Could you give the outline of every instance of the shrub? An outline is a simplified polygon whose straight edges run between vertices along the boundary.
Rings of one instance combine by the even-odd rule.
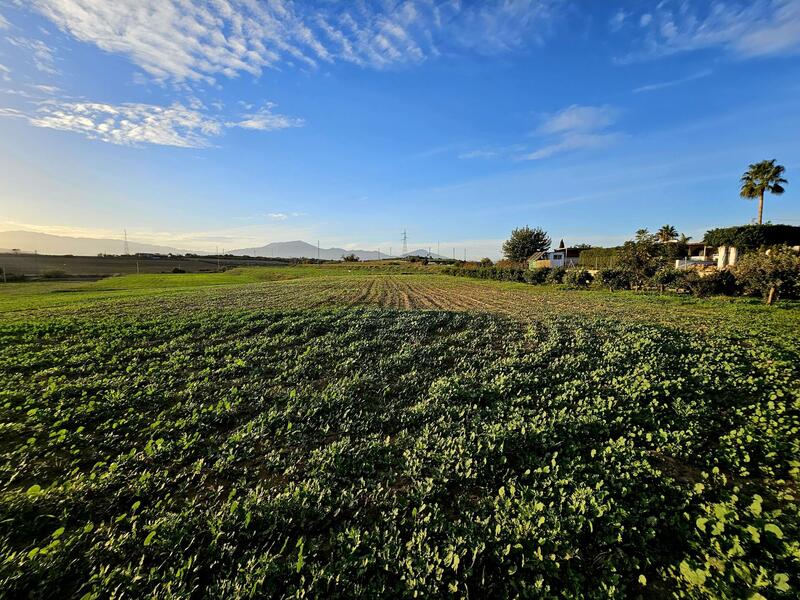
[[[735,293],[737,289],[736,281],[733,275],[728,271],[717,271],[704,275],[694,270],[687,272],[684,278],[684,287],[692,294],[699,297],[724,294],[730,295]]]
[[[746,254],[740,259],[733,272],[739,285],[749,294],[762,295],[770,305],[780,297],[789,298],[795,298],[800,297],[800,255],[787,246],[771,248],[768,252],[757,252]]]
[[[593,278],[591,274],[587,270],[581,269],[570,269],[564,274],[563,282],[572,287],[581,288],[587,287],[592,282]]]
[[[650,280],[657,270],[664,266],[665,260],[662,254],[662,245],[657,243],[657,237],[644,229],[637,232],[635,241],[629,241],[625,243],[618,257],[618,265],[629,273],[630,281],[629,285],[640,287],[645,286]]]
[[[681,287],[685,280],[686,272],[681,270],[669,267],[658,270],[653,276],[651,282],[658,287],[662,293],[665,289],[675,289]]]
[[[568,270],[564,267],[551,268],[547,276],[546,282],[553,284],[559,284],[563,282],[567,271]]]
[[[175,274],[185,273],[186,271],[183,269],[179,267],[175,267],[172,269],[172,273]]]
[[[343,262],[358,262],[361,260],[360,259],[357,255],[353,254],[349,254],[342,257]],[[414,261],[412,260],[412,262],[416,262]]]
[[[42,273],[42,277],[46,278],[51,279],[63,278],[67,276],[66,272],[62,270],[52,269],[54,270],[47,270]]]
[[[480,265],[483,267],[488,267],[493,266],[493,262],[490,258],[486,257],[485,257],[480,260]]]
[[[524,271],[524,279],[526,283],[535,284],[533,285],[545,283],[548,279],[551,269],[548,267],[535,269]]]
[[[623,289],[630,289],[632,281],[632,274],[626,269],[618,267],[613,267],[599,270],[595,278],[595,282],[600,285],[606,287],[611,291]]]

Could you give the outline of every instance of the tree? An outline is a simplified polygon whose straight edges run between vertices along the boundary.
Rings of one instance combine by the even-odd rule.
[[[786,169],[782,165],[776,165],[775,158],[750,165],[748,169],[741,178],[741,185],[740,196],[747,199],[759,199],[758,224],[762,224],[764,195],[766,191],[778,195],[785,193],[782,184],[789,183],[782,177]]]
[[[665,225],[660,228],[656,234],[660,242],[664,243],[669,242],[678,238],[678,233],[675,227],[670,225]]]
[[[795,297],[800,295],[800,255],[787,246],[772,248],[765,252],[751,252],[744,255],[739,261],[734,270],[737,282],[749,293],[761,294],[766,300],[767,304],[772,304],[780,297]]]
[[[531,228],[527,226],[512,230],[511,236],[503,245],[503,250],[505,257],[509,260],[516,262],[522,262],[528,259],[532,255],[536,253],[548,250],[551,244],[551,240],[545,231],[540,228]]]
[[[664,265],[664,259],[661,255],[661,249],[657,243],[657,236],[649,233],[648,229],[641,229],[636,232],[635,241],[627,241],[618,255],[618,266],[627,271],[631,277],[631,283],[638,286],[642,286],[646,284],[657,270]]]
[[[361,260],[360,259],[357,255],[353,254],[349,254],[342,257],[343,262],[358,262]]]

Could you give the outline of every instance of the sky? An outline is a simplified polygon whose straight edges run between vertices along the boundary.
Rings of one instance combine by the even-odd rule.
[[[708,228],[752,222],[758,206],[738,196],[739,178],[750,163],[774,158],[786,167],[786,194],[765,199],[765,220],[800,225],[800,0],[699,1],[489,0],[322,0],[315,2],[277,0],[0,0],[0,230],[20,229],[85,237],[122,237],[194,250],[234,249],[299,239],[330,246],[400,252],[402,230],[408,230],[408,246],[474,258],[499,256],[501,243],[515,226],[542,226],[555,240],[602,245],[621,243],[642,227],[654,230],[667,223],[698,240]]]

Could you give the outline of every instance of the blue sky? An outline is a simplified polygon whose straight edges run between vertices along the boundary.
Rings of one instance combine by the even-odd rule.
[[[738,178],[749,163],[772,157],[787,167],[787,193],[766,200],[765,219],[800,225],[800,13],[800,0],[609,2],[554,0],[462,2],[447,0],[290,2],[278,0],[25,0],[0,0],[0,229],[26,229],[70,235],[118,237],[125,227],[131,239],[203,250],[244,247],[297,239],[355,248],[399,250],[401,229],[408,229],[409,245],[494,257],[511,228],[522,225],[541,226],[569,243],[613,244],[629,238],[636,229],[671,224],[698,239],[710,227],[750,222],[757,206],[738,197]]]

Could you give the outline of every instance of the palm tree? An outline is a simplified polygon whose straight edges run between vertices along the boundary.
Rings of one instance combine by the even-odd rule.
[[[741,179],[742,186],[740,192],[741,197],[749,199],[759,198],[758,225],[762,224],[764,194],[768,191],[773,194],[779,195],[783,193],[784,189],[781,184],[786,184],[787,180],[782,177],[785,171],[784,167],[776,164],[775,158],[750,165],[748,169],[744,174]]]
[[[670,225],[664,225],[657,231],[657,235],[660,242],[664,243],[674,240],[678,237],[678,233],[675,227]]]

